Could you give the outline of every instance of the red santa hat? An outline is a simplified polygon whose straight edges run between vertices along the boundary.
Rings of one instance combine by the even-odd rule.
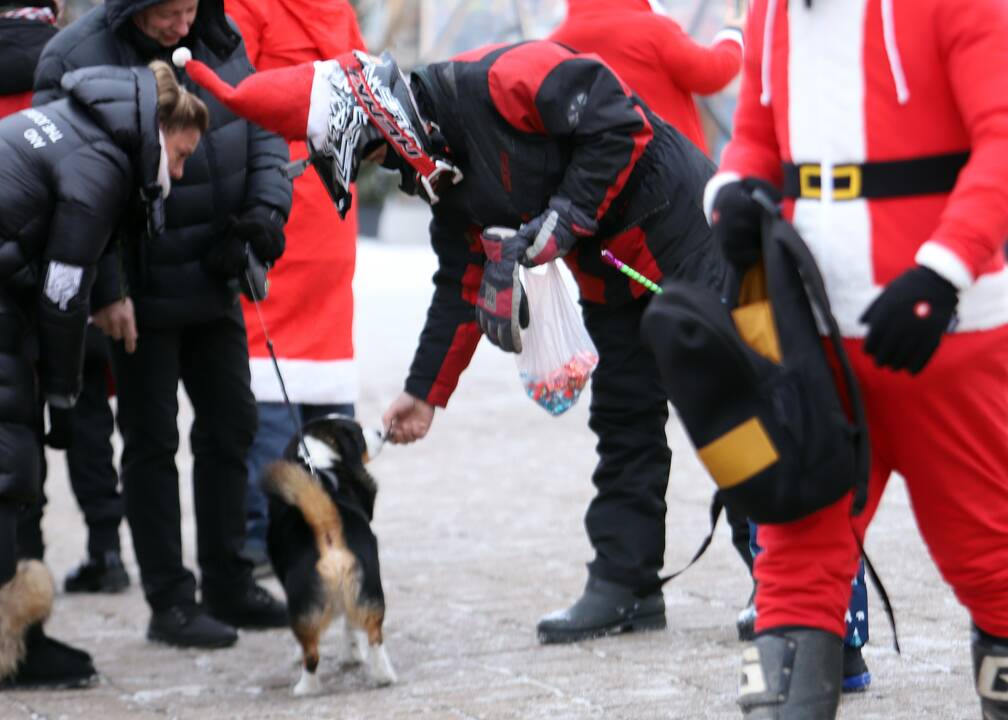
[[[313,62],[259,72],[246,77],[235,87],[226,83],[205,63],[192,59],[192,53],[188,48],[180,47],[172,55],[172,61],[178,68],[184,68],[191,79],[209,92],[219,101],[237,115],[289,140],[306,140],[308,121],[315,68]]]

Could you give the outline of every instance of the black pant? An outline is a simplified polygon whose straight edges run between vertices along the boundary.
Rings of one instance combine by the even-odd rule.
[[[113,463],[112,434],[114,430],[114,418],[107,396],[108,388],[109,340],[92,324],[87,331],[84,361],[82,390],[73,410],[73,434],[66,455],[70,484],[88,528],[88,552],[91,557],[100,557],[105,551],[120,551],[119,527],[124,513],[123,499],[119,489],[119,478]],[[40,500],[24,510],[19,525],[19,533],[22,556],[41,559],[44,551],[41,523],[45,502],[44,488],[40,488]],[[41,478],[44,484],[47,472],[43,454]]]
[[[111,439],[114,428],[114,420],[108,397],[109,340],[93,325],[88,327],[82,390],[74,409],[73,437],[66,453],[69,478],[71,486],[88,528],[88,552],[91,557],[99,557],[106,551],[120,551],[119,527],[124,513],[124,502],[119,489],[119,478],[113,463],[113,450]]]
[[[662,566],[665,547],[665,497],[671,460],[665,429],[669,415],[667,399],[661,386],[655,358],[640,340],[640,320],[649,296],[621,305],[582,304],[586,327],[598,350],[599,363],[593,375],[589,425],[598,438],[597,449],[599,461],[592,478],[597,492],[586,513],[585,526],[596,556],[589,566],[590,575],[636,588],[655,582]]]
[[[17,537],[18,517],[18,510],[17,505],[0,500],[0,588],[13,578],[16,573],[17,562],[19,558]]]
[[[235,304],[226,316],[205,323],[167,330],[141,329],[135,354],[126,354],[122,343],[115,343],[113,355],[118,396],[118,423],[123,438],[122,479],[126,510],[145,594],[154,611],[195,600],[195,578],[182,564],[179,488],[175,457],[179,441],[177,423],[177,388],[180,379],[194,408],[194,421],[189,435],[193,454],[193,482],[198,558],[203,596],[225,597],[251,583],[251,563],[240,556],[245,531],[246,456],[256,428],[255,407],[251,391],[247,340],[239,305]]]

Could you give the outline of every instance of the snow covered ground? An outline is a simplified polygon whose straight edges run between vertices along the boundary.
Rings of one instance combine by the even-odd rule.
[[[542,648],[533,631],[539,615],[566,604],[580,592],[590,551],[580,520],[590,497],[594,439],[586,427],[587,396],[569,414],[553,419],[524,396],[512,358],[483,343],[447,411],[438,411],[429,438],[410,447],[387,447],[371,466],[382,487],[375,510],[387,604],[386,642],[400,682],[390,688],[371,688],[360,667],[339,668],[330,660],[337,644],[331,638],[323,644],[321,697],[292,698],[289,691],[296,678],[294,638],[287,631],[243,632],[235,648],[210,652],[183,651],[150,644],[144,638],[149,613],[136,584],[123,596],[59,596],[49,627],[53,635],[90,649],[103,676],[100,686],[79,692],[0,692],[0,718],[158,718],[512,719],[559,718],[734,718],[739,649],[733,619],[749,594],[749,581],[723,526],[704,559],[666,588],[668,631]],[[887,494],[867,545],[895,603],[904,655],[891,650],[891,633],[873,592],[871,642],[865,654],[875,679],[868,693],[842,701],[841,719],[979,718],[971,677],[967,618],[927,559],[898,479]],[[407,209],[377,241],[362,241],[357,280],[357,341],[361,381],[360,418],[376,424],[386,404],[400,391],[429,298],[434,257],[422,241],[426,215]],[[674,466],[668,492],[667,569],[684,565],[706,532],[710,484],[673,420],[669,427]],[[62,458],[50,453],[49,505],[45,522],[50,567],[59,580],[84,554],[84,527],[69,490]],[[188,562],[194,568],[189,451],[185,441],[179,454]],[[134,582],[138,578],[127,531],[123,530],[124,550]],[[187,405],[179,421],[184,439],[191,417]]]

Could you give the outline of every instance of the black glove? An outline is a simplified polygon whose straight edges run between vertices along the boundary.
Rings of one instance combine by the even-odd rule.
[[[519,261],[528,246],[512,229],[493,227],[484,230],[480,238],[488,259],[484,266],[482,282],[476,304],[476,319],[481,330],[493,344],[508,352],[520,353],[522,349],[520,334],[520,329],[529,326],[528,304],[524,289],[519,280]]]
[[[711,222],[712,231],[714,240],[721,248],[727,260],[742,274],[761,259],[761,218],[765,208],[752,197],[755,190],[762,190],[775,203],[779,202],[780,192],[767,182],[754,178],[746,178],[741,180],[728,183],[720,189],[714,199]]]
[[[255,254],[264,264],[271,265],[281,256],[285,248],[284,219],[277,210],[263,206],[255,206],[246,212],[231,225],[230,234],[237,237],[244,243],[248,243]]]
[[[49,429],[44,438],[44,444],[54,449],[65,450],[70,446],[72,441],[74,420],[73,416],[74,412],[72,407],[55,407],[49,403]]]
[[[958,292],[955,286],[930,268],[919,266],[905,272],[889,283],[882,292],[861,316],[860,321],[870,326],[864,345],[865,352],[874,357],[876,365],[897,370],[905,369],[912,375],[919,373],[931,358],[945,333],[953,322],[958,299]]]
[[[597,223],[576,209],[568,199],[556,197],[550,200],[548,209],[518,229],[518,237],[527,248],[520,260],[526,266],[537,266],[566,255],[580,238],[594,235],[597,230]]]
[[[223,236],[216,239],[203,259],[204,264],[208,271],[217,276],[228,279],[240,278],[248,262],[247,256],[246,243],[238,236],[232,233],[229,229]]]

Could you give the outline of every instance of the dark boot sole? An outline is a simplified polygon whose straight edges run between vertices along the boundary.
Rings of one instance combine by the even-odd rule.
[[[148,631],[147,635],[147,639],[152,642],[178,648],[213,649],[227,648],[236,644],[238,638],[232,639],[225,639],[209,642],[180,641],[167,635],[158,632]]]
[[[28,691],[85,689],[99,685],[99,674],[94,674],[87,676],[61,680],[41,681],[23,681],[11,680],[0,683],[0,689],[7,691]]]
[[[64,591],[68,594],[119,594],[125,592],[130,586],[130,582],[128,579],[124,582],[112,582],[94,585],[83,586],[64,584]]]
[[[559,629],[538,629],[537,634],[540,644],[562,644],[626,633],[665,630],[667,626],[667,619],[665,613],[635,617],[595,628]]]

